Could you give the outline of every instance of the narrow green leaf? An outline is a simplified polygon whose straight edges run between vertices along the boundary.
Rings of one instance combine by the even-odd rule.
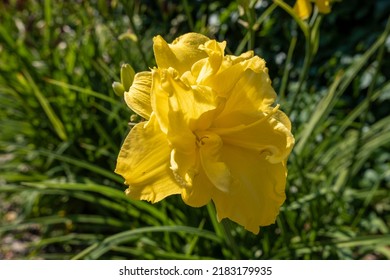
[[[120,102],[116,99],[112,98],[107,95],[88,89],[73,85],[60,81],[55,80],[53,79],[47,78],[44,80],[51,84],[61,87],[81,93],[98,98],[107,102],[114,104],[118,104]]]
[[[50,151],[40,150],[39,153],[45,156],[46,156],[65,162],[69,163],[75,166],[76,166],[92,171],[105,177],[115,182],[122,183],[123,183],[123,179],[118,175],[114,173],[96,165],[77,159],[62,155],[60,155]]]
[[[97,245],[95,244],[89,247],[85,250],[88,254],[82,252],[73,258],[75,259],[81,256],[85,259],[97,259],[107,252],[111,250],[112,247],[122,244],[131,240],[136,236],[142,235],[148,233],[160,232],[162,233],[166,232],[177,233],[183,232],[189,234],[197,235],[204,238],[211,240],[215,242],[220,243],[221,239],[211,232],[194,228],[183,226],[162,226],[158,227],[149,227],[136,229],[123,232],[108,237],[99,244]]]
[[[23,70],[23,73],[27,80],[29,85],[46,114],[56,132],[58,136],[61,140],[66,141],[67,139],[67,135],[63,124],[56,114],[55,113],[49,102],[42,93],[27,70]]]

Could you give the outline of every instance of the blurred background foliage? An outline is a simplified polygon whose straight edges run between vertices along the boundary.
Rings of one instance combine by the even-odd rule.
[[[390,2],[386,0],[366,1],[337,1],[328,15],[314,15],[310,25],[318,24],[318,32],[311,49],[313,56],[304,79],[300,82],[307,52],[304,35],[292,17],[270,0],[214,1],[162,1],[96,0],[92,1],[8,0],[0,3],[0,259],[314,259],[390,259],[390,84],[390,42],[388,21]],[[119,81],[120,65],[129,62],[137,72],[155,66],[152,49],[152,37],[159,34],[169,42],[178,36],[189,31],[199,32],[221,41],[226,39],[229,53],[238,54],[250,49],[265,59],[282,109],[290,115],[297,144],[290,158],[286,201],[274,226],[263,227],[257,237],[231,222],[220,224],[216,222],[213,207],[189,208],[176,195],[154,205],[144,202],[128,200],[124,195],[123,179],[113,173],[121,142],[130,129],[128,125],[132,113],[111,88],[112,81]]]

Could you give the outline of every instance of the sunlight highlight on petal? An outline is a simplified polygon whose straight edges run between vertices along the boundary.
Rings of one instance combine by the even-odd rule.
[[[153,47],[158,68],[167,68],[172,67],[178,71],[182,74],[187,71],[189,71],[194,63],[199,60],[207,56],[202,50],[199,50],[199,45],[203,44],[209,40],[206,36],[196,33],[188,33],[184,35],[179,37],[170,44],[169,44],[160,36],[156,36],[154,39],[154,43]]]
[[[124,142],[118,157],[115,172],[124,177],[126,183],[129,187],[126,194],[135,199],[147,200],[153,202],[157,202],[170,195],[181,193],[181,188],[174,179],[173,175],[169,176],[170,173],[169,164],[170,151],[165,137],[159,128],[153,115],[150,121],[137,124],[131,131]]]
[[[150,98],[151,86],[152,81],[150,72],[140,72],[135,75],[133,83],[130,88],[129,91],[125,92],[124,96],[126,104],[136,113],[146,119],[149,119],[152,112],[151,102]]]

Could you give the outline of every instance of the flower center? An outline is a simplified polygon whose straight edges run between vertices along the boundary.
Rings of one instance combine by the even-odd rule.
[[[199,149],[200,148],[205,145],[209,138],[210,137],[206,135],[199,137],[199,136],[195,134],[196,136],[196,145]]]

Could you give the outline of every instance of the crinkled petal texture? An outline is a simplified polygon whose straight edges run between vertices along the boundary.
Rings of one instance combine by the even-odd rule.
[[[154,50],[157,63],[157,67],[148,72],[142,72],[136,75],[132,86],[125,96],[126,102],[130,108],[148,121],[138,124],[133,128],[124,142],[118,157],[116,172],[124,177],[128,186],[127,193],[132,198],[157,202],[169,195],[180,194],[185,203],[194,207],[199,207],[213,201],[216,207],[218,219],[228,218],[244,226],[248,230],[258,234],[259,227],[274,223],[280,207],[285,199],[285,188],[287,172],[286,163],[294,144],[290,121],[287,116],[274,105],[276,94],[272,87],[265,61],[249,52],[239,56],[225,55],[226,42],[219,43],[195,32],[178,37],[171,45],[158,35],[154,40]]]

